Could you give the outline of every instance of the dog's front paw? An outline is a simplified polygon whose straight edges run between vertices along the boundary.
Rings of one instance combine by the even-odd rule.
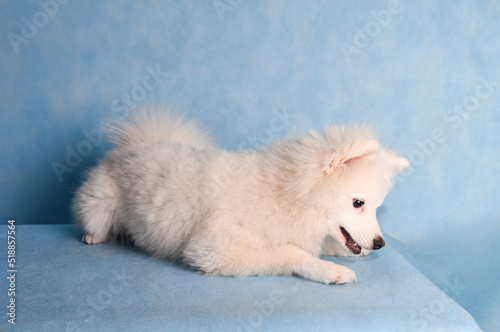
[[[89,233],[85,233],[82,238],[82,242],[86,244],[93,245],[99,244],[105,241],[103,240],[105,239],[100,238]]]
[[[323,282],[327,284],[344,284],[356,281],[357,280],[354,271],[344,266],[335,264],[330,262],[326,262],[330,264],[324,266],[322,273],[323,278]]]
[[[353,282],[357,280],[355,273],[350,269],[344,266],[338,265],[337,264],[338,276],[333,284],[344,284]]]

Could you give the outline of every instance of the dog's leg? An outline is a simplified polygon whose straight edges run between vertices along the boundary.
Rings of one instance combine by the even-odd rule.
[[[289,245],[284,247],[283,248],[283,255],[294,273],[306,279],[321,282],[327,284],[346,284],[357,280],[354,272],[345,266],[339,265],[332,262],[323,260],[312,255],[295,246]]]
[[[221,256],[217,255],[214,260],[209,259],[205,259],[202,264],[193,264],[199,266],[201,270],[209,274],[221,276],[230,276],[243,277],[255,275],[290,275],[295,274],[303,278],[327,284],[343,284],[355,281],[356,277],[354,272],[348,268],[329,261],[322,260],[293,245],[286,245],[278,248],[263,248],[259,249],[239,246],[231,246],[227,247],[225,253]]]
[[[82,242],[89,244],[98,244],[104,242],[109,239],[112,232],[116,231],[115,218],[116,211],[118,204],[118,196],[112,179],[105,171],[102,166],[94,170],[90,175],[88,180],[77,193],[73,206],[78,223],[85,232],[82,238]]]

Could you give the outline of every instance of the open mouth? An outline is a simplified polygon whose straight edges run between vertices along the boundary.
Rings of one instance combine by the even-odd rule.
[[[342,227],[340,227],[340,229],[342,233],[346,240],[345,244],[349,250],[353,253],[357,255],[361,253],[362,249],[352,238],[350,234]]]

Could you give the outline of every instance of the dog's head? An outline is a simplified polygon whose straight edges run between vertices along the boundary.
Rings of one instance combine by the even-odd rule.
[[[381,147],[379,142],[374,139],[364,135],[349,135],[344,132],[343,139],[339,140],[340,146],[326,161],[324,171],[325,176],[335,178],[335,185],[334,196],[329,215],[329,221],[330,235],[354,254],[360,254],[363,250],[367,252],[382,248],[385,244],[376,216],[376,210],[383,202],[390,189],[393,177],[409,166],[409,162],[404,158],[396,156],[396,154]],[[331,135],[336,133],[326,133]]]
[[[303,170],[301,175],[303,188],[302,197],[308,197],[315,206],[319,206],[326,211],[330,236],[352,253],[357,254],[382,248],[385,244],[376,216],[376,210],[383,202],[390,189],[394,176],[410,165],[406,158],[398,157],[395,152],[383,149],[366,128],[347,129],[343,128],[327,128],[324,135],[314,132],[301,141],[301,146],[307,148],[308,167]],[[307,183],[316,183],[311,187],[306,189]]]

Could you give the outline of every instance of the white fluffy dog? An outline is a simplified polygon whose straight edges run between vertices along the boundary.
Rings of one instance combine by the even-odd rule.
[[[117,147],[90,173],[76,195],[73,206],[77,222],[84,231],[83,243],[97,244],[123,234],[129,236],[136,246],[154,256],[178,260],[201,272],[216,276],[285,275],[295,274],[317,282],[339,284],[356,281],[355,273],[346,267],[320,259],[319,255],[364,255],[385,245],[376,217],[376,210],[382,203],[391,186],[392,177],[409,165],[408,161],[385,149],[363,128],[351,129],[328,127],[324,133],[312,132],[300,138],[281,142],[260,151],[228,152],[213,146],[210,138],[192,122],[165,112],[137,112],[130,119],[114,128],[112,137]]]

